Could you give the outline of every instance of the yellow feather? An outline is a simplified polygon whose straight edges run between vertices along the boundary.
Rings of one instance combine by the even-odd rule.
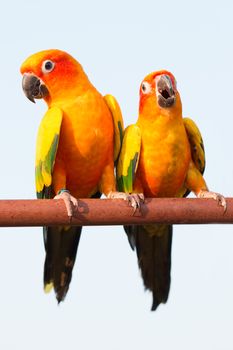
[[[41,121],[38,132],[37,136],[36,151],[36,166],[38,165],[40,161],[44,161],[49,151],[55,134],[59,134],[60,133],[60,129],[62,118],[62,110],[56,107],[54,107],[49,109],[48,110]]]
[[[184,118],[183,120],[184,124],[186,130],[190,145],[192,157],[194,163],[200,172],[203,174],[205,167],[205,155],[204,146],[202,138],[200,131],[195,123],[192,119],[188,118]]]
[[[36,163],[35,161],[36,169],[36,189],[37,193],[42,192],[45,186],[48,187],[52,184],[52,169],[54,161],[55,161],[56,149],[62,121],[62,110],[56,107],[48,109],[40,124],[37,137],[36,150]],[[54,146],[56,143],[56,147]]]
[[[138,165],[140,155],[141,141],[141,133],[140,128],[136,125],[132,125],[127,127],[125,131],[121,150],[117,165],[117,182],[118,190],[128,193],[133,193],[133,185]]]
[[[204,173],[205,167],[205,155],[204,146],[201,134],[199,129],[193,120],[189,118],[184,118],[183,121],[189,141],[192,159],[195,165],[202,175]],[[184,184],[177,194],[177,197],[181,197],[185,196],[185,197],[191,192],[187,190],[187,189],[185,185]]]
[[[42,191],[44,187],[44,183],[41,170],[37,170],[36,173],[36,190],[37,192],[41,192]]]
[[[44,171],[43,172],[44,168],[42,168],[42,174],[44,182],[43,185],[47,187],[48,187],[50,186],[52,182],[52,178],[51,174],[47,173],[49,172]]]
[[[114,161],[116,161],[118,157],[121,147],[122,140],[123,136],[124,128],[123,120],[121,110],[119,105],[115,98],[111,95],[107,95],[103,97],[112,115],[114,124]]]
[[[50,283],[45,285],[44,287],[44,291],[46,294],[50,292],[51,291],[53,287],[53,283],[52,282]]]
[[[49,186],[51,185],[52,181],[52,176],[51,176],[52,174],[48,172],[45,168],[44,163],[42,166],[42,175],[44,183],[44,185],[48,187]]]
[[[118,177],[123,176],[127,176],[130,163],[134,158],[137,153],[138,153],[138,159],[135,168],[135,174],[136,172],[139,158],[141,143],[141,132],[139,127],[135,125],[130,125],[125,129],[122,147],[118,163],[117,169]]]

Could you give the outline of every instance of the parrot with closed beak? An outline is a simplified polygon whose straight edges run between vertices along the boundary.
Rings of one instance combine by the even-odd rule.
[[[117,192],[114,171],[114,163],[117,159],[120,150],[124,126],[120,108],[114,97],[110,95],[102,96],[91,83],[79,62],[66,52],[55,49],[50,49],[33,54],[24,61],[20,69],[23,76],[22,85],[26,97],[33,102],[37,99],[43,99],[47,103],[48,109],[40,123],[37,138],[36,148],[35,177],[37,198],[47,198],[62,199],[65,204],[68,216],[72,217],[74,211],[78,209],[78,198],[99,198],[103,193],[109,198],[122,198],[126,200],[133,206],[137,205],[133,196]],[[69,288],[82,228],[83,227],[43,227],[44,241],[46,254],[44,266],[44,291],[49,292],[53,287],[58,302],[63,301]]]
[[[182,117],[182,105],[174,76],[165,70],[150,73],[145,77],[140,87],[139,115],[136,124],[128,126],[125,130],[120,154],[117,167],[117,176],[118,190],[128,193],[138,194],[140,200],[143,196],[152,198],[161,197],[186,197],[191,190],[198,198],[214,198],[226,211],[226,202],[224,197],[217,193],[209,191],[203,176],[205,165],[205,157],[203,141],[199,129],[191,119]],[[156,310],[160,303],[166,303],[169,294],[170,286],[171,253],[172,239],[172,225],[162,224],[151,224],[149,225],[132,225],[124,226],[131,247],[137,251],[138,262],[145,288],[151,290],[153,297],[152,310]]]

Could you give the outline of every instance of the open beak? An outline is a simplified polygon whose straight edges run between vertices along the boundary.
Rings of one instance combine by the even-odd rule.
[[[171,79],[168,75],[164,74],[162,75],[160,75],[156,80],[156,92],[158,100],[158,103],[160,107],[165,108],[171,107],[174,105],[175,101],[175,93]]]
[[[46,86],[41,79],[40,79],[36,76],[30,73],[24,73],[22,81],[22,87],[24,92],[26,96],[31,102],[35,103],[35,99],[40,99],[47,96],[49,93],[49,92]]]

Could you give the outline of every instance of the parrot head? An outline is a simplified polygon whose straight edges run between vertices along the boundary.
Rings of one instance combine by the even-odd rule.
[[[88,83],[88,79],[83,70],[81,65],[70,55],[63,51],[54,49],[50,50],[47,50],[36,53],[28,57],[21,66],[20,70],[23,75],[22,85],[24,93],[30,101],[35,102],[35,99],[39,99],[43,98],[49,105],[53,99],[64,98],[65,95],[72,96],[72,93],[76,93],[80,90],[84,89],[86,84]]]
[[[142,82],[140,88],[140,105],[139,103],[140,114],[146,106],[155,111],[161,113],[164,109],[165,113],[171,109],[177,109],[181,108],[181,103],[178,91],[177,92],[176,81],[173,75],[169,72],[165,70],[160,70],[162,71],[153,72],[146,76]]]

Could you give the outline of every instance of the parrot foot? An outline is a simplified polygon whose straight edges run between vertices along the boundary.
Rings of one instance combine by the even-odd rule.
[[[69,219],[70,217],[71,219],[74,213],[74,209],[75,211],[78,207],[78,200],[70,194],[68,190],[62,190],[53,198],[56,199],[61,199],[64,201],[66,208]]]
[[[224,208],[224,212],[226,211],[227,207],[227,205],[226,200],[224,196],[218,193],[210,191],[205,190],[201,190],[198,194],[197,197],[200,198],[211,198],[217,201],[218,205],[222,206]]]
[[[112,191],[108,194],[107,198],[114,199],[122,199],[128,202],[128,204],[134,208],[134,210],[133,214],[135,213],[138,208],[140,211],[140,208],[141,203],[143,203],[145,198],[143,193],[135,193],[129,194],[122,192],[112,192]]]

